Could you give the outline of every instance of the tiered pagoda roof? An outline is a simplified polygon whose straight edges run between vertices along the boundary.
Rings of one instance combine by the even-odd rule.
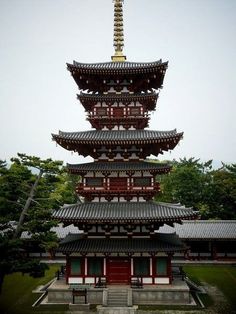
[[[54,217],[62,221],[67,224],[75,223],[82,223],[86,222],[89,224],[96,224],[113,223],[117,224],[128,223],[140,224],[153,223],[163,224],[164,223],[172,225],[173,222],[181,223],[181,219],[192,219],[196,218],[196,215],[191,208],[186,208],[183,206],[164,203],[146,202],[120,202],[88,203],[75,204],[63,207],[55,212],[54,213]]]
[[[92,253],[105,253],[109,255],[111,253],[124,253],[128,255],[139,252],[153,254],[155,255],[158,252],[173,252],[183,251],[183,244],[178,237],[174,234],[162,234],[158,233],[154,238],[143,238],[137,239],[135,238],[131,239],[127,238],[119,239],[112,238],[98,239],[90,239],[84,238],[82,234],[73,234],[69,235],[61,242],[60,246],[56,251],[70,254],[75,252],[83,254]]]
[[[148,155],[152,154],[156,156],[163,151],[167,151],[174,148],[182,137],[184,133],[177,133],[176,130],[166,131],[138,130],[113,130],[109,131],[97,130],[92,131],[76,132],[65,132],[59,131],[58,135],[52,133],[53,140],[54,140],[65,149],[70,150],[76,151],[80,154],[84,156],[90,155],[93,156],[93,152],[94,146],[98,145],[99,146],[103,145],[107,146],[128,145],[139,145],[143,146],[144,152],[146,149]],[[152,147],[151,144],[155,144]]]
[[[123,172],[127,173],[135,171],[148,171],[153,174],[162,174],[167,173],[170,171],[171,167],[170,165],[164,163],[150,162],[145,161],[133,162],[118,162],[112,161],[114,162],[93,162],[81,164],[67,164],[67,169],[70,173],[82,175],[87,173],[89,171],[101,172],[107,174],[108,174],[113,171],[118,172]]]
[[[115,0],[114,5],[114,41],[115,53],[112,57],[113,62],[93,63],[80,63],[75,61],[67,66],[80,91],[78,97],[87,112],[87,117],[95,130],[76,132],[65,132],[59,131],[59,134],[52,134],[53,140],[65,149],[77,152],[84,156],[92,156],[96,161],[83,164],[67,165],[69,173],[78,174],[82,177],[76,190],[79,195],[84,196],[84,203],[65,206],[54,212],[53,216],[66,224],[74,223],[85,232],[81,235],[69,235],[60,245],[58,250],[68,254],[79,253],[84,256],[88,253],[116,254],[124,253],[130,256],[135,253],[146,253],[154,255],[160,252],[173,253],[184,249],[183,244],[175,234],[162,234],[154,232],[165,223],[171,226],[176,222],[181,224],[181,220],[195,219],[198,215],[191,209],[183,206],[152,201],[156,193],[160,191],[160,185],[156,181],[155,175],[168,173],[171,169],[168,164],[145,162],[144,159],[151,154],[157,156],[165,151],[172,150],[183,137],[183,133],[175,130],[166,131],[146,130],[149,118],[149,111],[155,110],[159,90],[162,86],[168,63],[161,60],[153,62],[125,62],[126,58],[123,54],[123,21],[121,0]]]
[[[107,92],[111,86],[122,89],[124,85],[129,86],[129,90],[135,92],[147,91],[149,90],[158,89],[162,87],[163,82],[166,70],[168,66],[168,62],[163,62],[161,60],[154,62],[143,63],[131,62],[117,62],[95,63],[79,63],[75,61],[71,64],[66,64],[80,90],[88,90],[100,92]]]
[[[112,93],[106,94],[94,94],[80,93],[77,97],[80,101],[84,107],[86,111],[90,111],[94,105],[98,103],[99,102],[104,102],[108,105],[112,105],[116,102],[120,102],[125,105],[126,105],[130,104],[133,100],[133,102],[138,101],[144,105],[146,106],[147,110],[151,111],[155,110],[158,97],[158,93],[154,92],[151,92],[147,93],[138,93],[134,94],[126,93],[116,94]]]

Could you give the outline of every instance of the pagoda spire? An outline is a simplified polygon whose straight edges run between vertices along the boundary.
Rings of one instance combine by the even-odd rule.
[[[114,4],[114,27],[113,44],[115,51],[114,55],[111,57],[112,61],[117,62],[122,62],[126,60],[126,56],[123,55],[124,38],[123,35],[123,5],[122,7],[123,0],[113,0]]]

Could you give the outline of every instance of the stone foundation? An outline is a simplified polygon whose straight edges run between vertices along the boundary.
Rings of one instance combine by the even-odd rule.
[[[190,290],[188,286],[185,281],[179,280],[175,280],[171,285],[151,286],[146,286],[142,289],[132,289],[132,300],[133,304],[141,305],[148,305],[169,304],[186,304],[186,305],[191,303],[191,297]]]
[[[76,312],[78,311],[89,312],[90,308],[90,304],[71,304],[70,302],[69,306],[69,310],[72,311],[76,311]]]
[[[180,304],[187,305],[191,303],[191,296],[189,288],[185,281],[180,280],[176,280],[170,285],[148,285],[141,288],[133,288],[133,289],[128,286],[111,286],[110,288],[116,289],[123,288],[127,289],[128,297],[129,295],[127,306],[138,305],[147,305],[170,304]],[[62,280],[58,280],[53,282],[48,288],[48,303],[68,303],[68,304],[73,302],[72,291],[66,283]],[[106,306],[106,296],[109,289],[109,285],[107,288],[96,288],[87,286],[87,303],[92,304],[96,304]],[[84,304],[85,300],[84,296],[75,296],[75,304]]]

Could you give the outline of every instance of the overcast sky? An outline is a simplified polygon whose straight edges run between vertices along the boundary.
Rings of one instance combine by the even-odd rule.
[[[83,108],[76,98],[77,87],[66,67],[66,63],[75,61],[88,63],[109,61],[113,51],[113,0],[0,0],[0,159],[8,159],[20,152],[45,158],[49,157],[73,163],[89,161],[58,146],[51,139],[51,133],[57,133],[59,129],[65,131],[82,131],[91,129]],[[150,129],[184,131],[184,138],[172,153],[165,153],[162,159],[198,157],[204,161],[211,159],[230,163],[235,162],[236,150],[236,0],[124,0],[124,25],[125,45],[124,50],[128,61],[146,62],[160,60],[169,61],[169,65],[159,99],[156,112],[151,115]]]

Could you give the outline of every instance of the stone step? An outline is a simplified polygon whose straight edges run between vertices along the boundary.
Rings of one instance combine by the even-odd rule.
[[[116,290],[118,291],[112,291],[108,290],[108,293],[111,294],[119,294],[123,295],[127,294],[127,291],[122,291]]]
[[[122,299],[127,298],[127,294],[123,295],[117,294],[108,294],[108,297],[111,298],[121,298]]]
[[[109,307],[127,307],[128,299],[128,293],[126,289],[109,289],[108,292],[108,298],[107,303]]]
[[[115,302],[127,302],[127,297],[123,298],[113,297],[115,298],[108,298],[109,303],[110,301]]]
[[[113,296],[109,296],[107,297],[111,300],[127,300],[127,296],[120,297],[120,296],[115,295]]]
[[[108,305],[121,306],[125,306],[123,305],[127,306],[127,302],[119,301],[114,301],[110,300],[108,303]]]

